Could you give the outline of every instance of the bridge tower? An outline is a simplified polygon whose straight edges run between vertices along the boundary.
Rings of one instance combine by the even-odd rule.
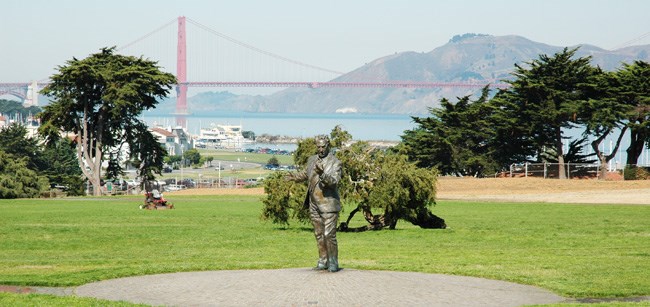
[[[187,104],[187,62],[186,43],[186,39],[185,16],[178,16],[178,28],[177,51],[177,85],[176,89],[177,93],[176,112],[175,111],[176,119],[176,124],[182,127],[187,127],[186,122],[186,115],[188,115]]]
[[[38,106],[38,85],[37,81],[32,81],[31,85],[27,86],[26,98],[22,104],[26,107],[34,106]]]

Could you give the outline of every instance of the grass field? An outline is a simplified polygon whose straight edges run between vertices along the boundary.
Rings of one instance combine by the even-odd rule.
[[[212,157],[216,160],[231,161],[243,161],[262,164],[266,164],[271,157],[275,157],[281,165],[292,165],[294,164],[292,155],[275,155],[259,153],[251,153],[236,151],[217,150],[207,149],[200,149],[199,151],[202,157]]]
[[[283,228],[260,220],[261,204],[260,195],[196,196],[168,196],[178,209],[158,211],[138,210],[142,197],[124,197],[0,200],[0,284],[8,285],[73,286],[95,281],[127,276],[183,271],[309,267],[314,265],[317,252],[310,226],[296,224]],[[357,233],[339,233],[341,267],[358,269],[411,271],[483,277],[539,286],[563,296],[577,298],[650,296],[650,230],[648,226],[650,206],[542,204],[536,203],[481,203],[462,201],[441,201],[432,211],[446,220],[449,228],[444,230],[424,230],[403,222],[398,223],[398,230]],[[0,294],[0,306],[17,295]],[[352,227],[364,224],[360,218],[353,221]],[[342,219],[347,217],[348,210],[342,213]]]
[[[277,158],[280,165],[294,165],[293,156],[287,155],[277,155],[220,150],[206,149],[200,149],[199,151],[202,157],[213,157],[212,165],[207,165],[200,168],[190,167],[183,168],[183,171],[177,169],[170,173],[163,173],[157,178],[163,180],[173,178],[177,179],[186,178],[197,180],[205,179],[203,180],[230,177],[242,179],[265,177],[273,171],[264,169],[264,165],[273,157]],[[230,170],[229,166],[230,162],[242,162],[259,164],[259,167],[248,167],[241,169]],[[219,166],[218,161],[223,161],[223,170],[219,172],[216,168]]]

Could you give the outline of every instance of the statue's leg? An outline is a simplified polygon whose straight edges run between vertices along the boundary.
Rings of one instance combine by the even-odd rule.
[[[319,254],[319,259],[317,265],[314,269],[322,270],[327,269],[327,248],[324,236],[325,230],[325,225],[321,216],[317,209],[312,208],[316,206],[312,205],[310,207],[310,217],[312,224],[314,228],[314,233],[317,243]]]
[[[335,272],[339,270],[338,259],[338,245],[336,235],[338,220],[339,215],[338,212],[333,212],[329,213],[321,213],[324,221],[324,236],[327,250],[328,268],[329,272]]]

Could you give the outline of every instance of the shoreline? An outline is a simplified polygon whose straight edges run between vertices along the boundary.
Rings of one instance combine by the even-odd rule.
[[[296,145],[305,138],[300,137],[269,135],[256,136],[256,137],[253,143],[281,144],[294,144]],[[402,141],[380,140],[353,140],[350,142],[356,142],[363,141],[368,142],[371,146],[380,147],[390,147],[395,146]]]

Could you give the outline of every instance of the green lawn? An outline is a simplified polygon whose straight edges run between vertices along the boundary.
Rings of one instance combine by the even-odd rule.
[[[73,286],[95,281],[127,276],[181,271],[309,267],[315,264],[317,251],[309,225],[293,224],[286,229],[260,220],[261,205],[260,196],[169,196],[177,209],[158,211],[138,210],[142,198],[130,197],[0,200],[0,285]],[[449,228],[444,230],[425,230],[400,221],[396,230],[359,233],[339,233],[340,263],[343,268],[428,272],[483,277],[539,286],[563,296],[577,298],[650,296],[650,229],[648,225],[650,206],[483,203],[441,201],[432,211],[446,220]],[[0,306],[17,295],[0,294]],[[358,217],[351,226],[360,226],[364,222]],[[341,217],[347,218],[348,209]]]
[[[272,157],[276,157],[276,158],[281,165],[293,165],[294,163],[292,155],[277,155],[257,153],[251,153],[232,151],[222,150],[204,149],[200,149],[199,152],[202,157],[208,157],[212,156],[215,160],[232,161],[250,162],[255,163],[266,164]]]
[[[221,178],[228,177],[232,177],[240,179],[256,178],[265,177],[274,171],[264,169],[264,165],[274,156],[270,154],[250,153],[224,150],[204,149],[198,149],[202,157],[213,157],[211,164],[200,168],[188,167],[182,171],[177,169],[170,173],[162,173],[158,179],[163,180],[170,178],[180,179],[181,178],[191,178],[195,180],[208,179],[215,179],[221,176]],[[256,163],[260,165],[259,167],[231,170],[229,166],[229,161]],[[275,155],[278,160],[281,165],[294,165],[293,156],[289,155]],[[223,170],[220,172],[216,169],[218,166],[218,161],[226,161],[225,165],[222,163]]]

